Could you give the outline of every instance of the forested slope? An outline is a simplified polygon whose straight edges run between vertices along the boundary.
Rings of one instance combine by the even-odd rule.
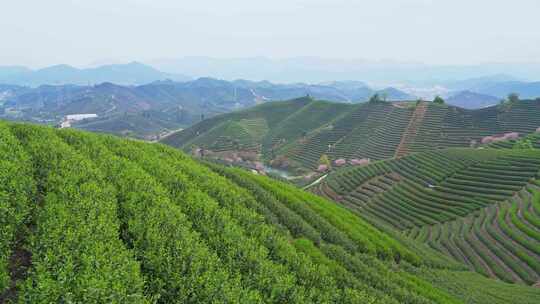
[[[359,303],[508,303],[511,299],[524,303],[537,303],[540,298],[538,289],[495,282],[466,271],[464,266],[419,243],[383,232],[339,205],[285,184],[236,169],[198,163],[177,150],[158,144],[149,144],[71,130],[57,130],[29,125],[0,123],[0,224],[2,228],[0,247],[0,300],[24,303]],[[472,286],[461,284],[467,278]]]

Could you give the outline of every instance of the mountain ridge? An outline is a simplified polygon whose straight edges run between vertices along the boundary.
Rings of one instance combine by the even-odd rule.
[[[112,82],[129,85],[142,84],[157,80],[172,79],[180,81],[190,80],[191,78],[180,74],[164,73],[150,66],[137,62],[132,62],[125,64],[120,64],[106,65],[90,68],[78,68],[65,64],[61,64],[47,67],[35,70],[31,70],[26,68],[18,68],[0,67],[0,83],[7,83],[11,84],[35,87],[48,84],[74,84],[83,85],[94,84],[104,82]]]

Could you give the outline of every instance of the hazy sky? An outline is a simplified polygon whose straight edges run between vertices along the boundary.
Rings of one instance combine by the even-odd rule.
[[[540,0],[534,0],[346,0],[192,0],[1,0],[0,9],[0,65],[20,65],[41,66],[59,63],[67,63],[80,66],[98,62],[138,60],[142,61],[163,58],[176,58],[186,56],[245,57],[264,56],[277,58],[303,56],[335,58],[362,58],[370,60],[383,60],[410,61],[437,64],[470,64],[486,62],[540,62]]]

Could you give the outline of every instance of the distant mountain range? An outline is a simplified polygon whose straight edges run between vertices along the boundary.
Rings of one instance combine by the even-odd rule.
[[[496,74],[496,75],[467,79],[456,82],[453,82],[446,85],[450,90],[459,91],[465,90],[485,95],[489,95],[500,98],[505,98],[511,93],[517,93],[521,98],[528,99],[540,97],[540,82],[534,82],[524,81],[509,75],[503,74]]]
[[[312,83],[274,83],[269,81],[227,80],[205,77],[192,80],[181,73],[163,72],[153,67],[136,62],[125,64],[117,64],[81,69],[65,65],[58,65],[36,70],[16,66],[0,68],[0,117],[50,123],[57,123],[67,114],[90,113],[98,114],[100,118],[89,123],[78,123],[78,127],[87,127],[92,130],[148,138],[160,133],[189,126],[207,117],[256,105],[267,101],[288,100],[304,96],[310,96],[316,99],[345,103],[365,102],[376,93],[385,101],[414,101],[421,96],[430,100],[430,94],[424,94],[417,90],[400,86],[374,87],[364,82],[347,80]],[[477,77],[458,81],[446,81],[435,87],[450,104],[469,109],[482,108],[494,104],[512,92],[518,93],[522,99],[533,99],[540,96],[540,82],[526,82],[505,74],[494,74],[490,76]],[[306,60],[300,61],[287,61],[294,67],[304,67],[311,62],[316,66],[321,62]],[[275,69],[269,62],[256,68]],[[192,74],[194,66],[186,67],[186,74]],[[258,61],[254,59],[242,63]]]
[[[37,71],[21,74],[22,69],[16,68],[4,69],[2,76],[10,75],[11,79],[18,79],[27,84],[31,82],[37,83],[41,80],[61,79],[72,84],[52,85],[42,85],[35,87],[12,84],[0,86],[0,116],[4,118],[52,123],[59,123],[65,115],[83,113],[97,114],[100,118],[91,122],[78,123],[78,127],[99,131],[145,138],[153,137],[157,134],[192,125],[204,118],[256,105],[267,101],[288,100],[308,95],[317,99],[345,103],[355,103],[367,101],[371,96],[377,93],[383,100],[392,101],[415,100],[419,98],[395,87],[376,89],[361,81],[335,81],[316,84],[297,83],[289,84],[278,84],[267,81],[255,81],[241,80],[229,81],[206,77],[188,81],[160,80],[141,85],[121,85],[108,82],[92,85],[80,85],[83,79],[89,80],[92,75],[101,74],[93,80],[109,78],[135,83],[148,79],[171,76],[144,65],[134,63],[126,65],[106,66],[87,70],[62,67],[53,67]],[[531,83],[516,81],[506,81],[511,77],[498,76],[465,80],[451,86],[454,90],[445,96],[447,103],[468,109],[476,109],[495,104],[511,92],[517,92],[523,98],[534,98],[540,95],[540,83]],[[55,71],[65,71],[65,73],[52,73]],[[134,71],[131,77],[127,71]],[[458,90],[467,87],[471,89]]]
[[[89,85],[107,82],[128,85],[138,85],[160,80],[169,79],[179,81],[186,81],[191,79],[181,74],[167,73],[162,72],[150,66],[135,62],[125,64],[106,65],[93,68],[80,69],[67,65],[56,65],[37,70],[33,70],[23,67],[5,67],[0,66],[0,83],[35,87],[46,84],[55,85],[70,84],[85,85]]]
[[[446,85],[463,79],[476,78],[482,78],[488,75],[508,74],[523,80],[526,79],[539,80],[540,74],[540,63],[494,63],[471,65],[434,65],[411,62],[399,62],[387,60],[377,61],[372,61],[360,59],[335,59],[312,57],[299,57],[275,59],[263,57],[226,58],[196,57],[189,57],[152,60],[147,63],[163,71],[190,75],[194,77],[202,77],[210,75],[218,78],[230,80],[239,79],[266,80],[285,83],[302,82],[318,83],[328,81],[360,80],[372,83],[380,83],[388,85],[399,83],[405,83],[411,85]],[[470,89],[467,86],[458,90]]]
[[[469,90],[474,91],[480,88],[490,86],[496,85],[500,83],[515,81],[520,81],[519,79],[510,75],[504,74],[496,74],[480,77],[470,78],[452,82],[446,83],[445,86],[451,90]]]
[[[529,82],[524,80],[523,73],[519,73],[520,65],[501,65],[469,67],[440,67],[392,63],[373,63],[358,61],[346,61],[324,60],[313,58],[302,58],[278,60],[272,60],[265,58],[249,58],[230,60],[199,57],[190,57],[179,60],[154,61],[152,66],[136,62],[125,64],[112,64],[80,69],[67,65],[57,65],[35,70],[18,66],[0,66],[0,84],[4,84],[35,87],[42,85],[60,85],[71,84],[85,86],[109,82],[121,85],[141,85],[157,81],[170,80],[180,82],[191,81],[191,75],[208,79],[207,75],[233,83],[233,86],[250,89],[256,88],[265,98],[284,100],[307,94],[330,101],[353,102],[366,100],[376,92],[390,100],[411,100],[421,96],[428,99],[436,94],[448,97],[467,91],[500,98],[506,97],[509,93],[516,92],[523,98],[535,98],[540,96],[540,82]],[[276,75],[285,75],[294,79],[302,79],[305,83],[290,81],[278,84],[269,81],[281,79]],[[516,72],[519,78],[508,74],[493,73],[467,78],[462,75],[477,75],[484,71],[495,71],[496,69],[510,73]],[[376,90],[364,82],[347,80],[342,80],[346,75],[351,79],[362,79],[378,85],[383,90]],[[474,108],[476,104],[482,104],[482,100],[476,102],[470,98],[472,104],[467,107]],[[429,76],[429,80],[417,80],[419,74]],[[230,80],[232,79],[265,79],[260,81]],[[316,76],[328,70],[324,78]],[[334,79],[331,81],[322,81],[322,79]],[[536,69],[536,65],[532,64],[531,69]],[[540,65],[538,71],[540,76]]]
[[[157,81],[148,84],[135,86],[114,84],[109,82],[87,86],[70,84],[62,85],[43,85],[35,88],[12,85],[0,85],[0,116],[9,119],[32,121],[44,123],[59,123],[65,115],[85,113],[97,114],[99,118],[76,123],[76,127],[96,131],[107,132],[149,139],[161,133],[191,125],[202,119],[269,101],[290,99],[308,95],[321,99],[337,102],[351,103],[364,101],[377,92],[388,101],[414,97],[393,88],[377,91],[360,82],[337,82],[325,84],[274,84],[266,81],[256,82],[243,80],[227,81],[210,78],[201,78],[193,81],[177,82],[171,80]]]
[[[540,97],[540,82],[531,82],[523,81],[509,75],[503,74],[497,74],[488,76],[474,78],[448,83],[445,88],[449,91],[442,95],[448,99],[446,101],[450,104],[469,109],[477,109],[496,104],[501,100],[507,98],[509,94],[514,93],[518,94],[521,99],[534,99]]]
[[[482,94],[492,95],[501,98],[505,97],[510,93],[517,93],[520,97],[525,99],[534,98],[540,97],[540,82],[534,82],[512,81],[508,81],[506,82],[500,82],[479,87],[475,90]]]

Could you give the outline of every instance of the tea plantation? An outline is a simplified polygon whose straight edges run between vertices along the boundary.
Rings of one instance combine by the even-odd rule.
[[[504,281],[528,285],[539,285],[540,276],[540,149],[458,149],[454,148],[413,154],[402,158],[376,162],[364,167],[351,167],[338,170],[311,190],[317,193],[331,198],[380,227],[399,232],[403,235],[426,244],[432,248],[464,264],[483,275]]]
[[[387,209],[380,221],[398,215],[404,219],[397,224],[410,238],[383,227],[378,228],[342,206],[284,183],[236,169],[198,162],[171,147],[70,130],[57,130],[32,125],[0,123],[0,303],[386,303],[539,303],[540,289],[495,281],[467,270],[467,266],[440,252],[438,246],[447,246],[443,237],[414,240],[426,223],[437,225],[437,221],[450,223],[471,210],[484,212],[456,237],[470,238],[483,250],[480,237],[502,239],[498,248],[507,255],[517,254],[502,245],[514,241],[528,253],[534,253],[538,214],[538,195],[532,182],[540,164],[536,153],[487,151],[478,154],[457,150],[447,154],[439,152],[419,158],[427,165],[417,174],[409,170],[416,161],[383,163],[367,167],[372,177],[351,171],[362,184],[375,184],[374,175],[383,176],[385,187],[400,187],[403,194],[409,189],[423,193],[427,181],[443,188],[435,191],[439,199],[452,198],[447,205],[412,200],[401,209],[395,208],[390,197],[380,198],[379,205],[351,200],[347,203],[376,213],[377,208]],[[525,259],[516,265],[503,264],[512,269],[508,276],[530,284],[538,273],[534,259]],[[441,163],[457,175],[470,176],[463,184],[452,180],[435,170]],[[345,189],[353,189],[355,185],[341,184],[336,177],[334,191],[344,194]],[[484,180],[506,186],[500,190],[482,184]],[[473,188],[483,189],[477,198],[467,198]],[[422,213],[418,220],[411,219],[411,210]],[[440,225],[439,232],[450,230],[451,224]],[[433,210],[446,210],[440,218]],[[529,183],[517,196],[512,193]],[[501,159],[507,159],[511,164],[505,167]],[[485,270],[499,273],[494,266]],[[497,265],[506,260],[500,255]],[[421,244],[429,239],[434,245]],[[518,168],[530,168],[517,173]],[[493,249],[488,255],[499,253]]]
[[[307,97],[288,101],[267,103],[242,111],[222,115],[209,119],[163,139],[163,143],[190,151],[194,147],[217,151],[255,151],[261,154],[263,160],[286,159],[290,169],[309,171],[315,170],[318,166],[321,156],[326,155],[332,161],[339,159],[364,159],[379,160],[405,156],[411,153],[428,151],[456,147],[467,147],[478,145],[484,137],[513,132],[523,135],[533,133],[540,125],[540,100],[522,100],[476,110],[469,110],[447,105],[424,101],[414,102],[370,102],[359,104],[340,104],[318,101]],[[241,122],[246,120],[259,122],[251,126]],[[243,126],[238,132],[230,132],[238,129]],[[248,133],[258,134],[253,136]]]

